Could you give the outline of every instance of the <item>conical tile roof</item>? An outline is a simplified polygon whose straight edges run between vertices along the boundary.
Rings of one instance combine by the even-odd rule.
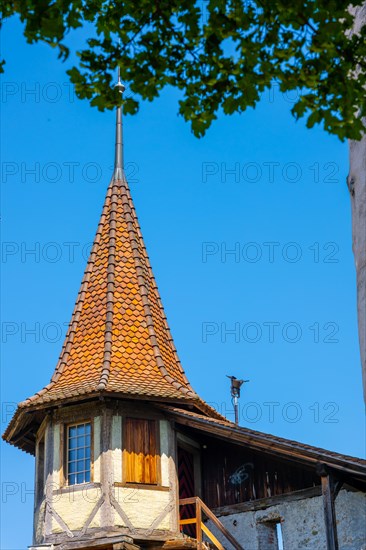
[[[171,336],[143,240],[127,182],[123,173],[114,175],[109,186],[94,243],[59,360],[50,384],[21,404],[24,406],[62,399],[99,391],[181,399],[198,399],[197,395],[192,389],[183,371]]]

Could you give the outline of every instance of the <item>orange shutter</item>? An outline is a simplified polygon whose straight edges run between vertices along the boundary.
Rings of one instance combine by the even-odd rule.
[[[157,484],[158,480],[157,473],[157,464],[158,460],[157,447],[157,429],[155,420],[146,420],[131,418],[126,418],[125,422],[124,439],[124,451],[123,455],[125,476],[125,482],[130,483]]]

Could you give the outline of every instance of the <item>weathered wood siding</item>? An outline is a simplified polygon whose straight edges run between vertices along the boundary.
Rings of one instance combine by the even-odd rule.
[[[270,454],[260,453],[227,443],[223,443],[218,439],[211,438],[204,441],[208,448],[202,450],[203,492],[203,499],[211,509],[232,504],[278,495],[298,490],[320,484],[315,470],[308,470],[302,466],[297,467],[293,462],[281,460]]]

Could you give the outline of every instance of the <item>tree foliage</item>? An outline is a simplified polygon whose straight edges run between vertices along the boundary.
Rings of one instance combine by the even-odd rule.
[[[68,36],[72,30],[83,29],[88,35],[85,45],[77,51],[79,62],[67,71],[79,97],[87,99],[101,110],[114,107],[121,99],[112,87],[116,66],[120,66],[122,80],[129,86],[132,94],[123,100],[124,113],[136,113],[141,99],[153,100],[165,86],[172,85],[182,91],[182,98],[179,102],[179,112],[190,123],[195,136],[203,136],[221,108],[226,114],[245,111],[247,107],[255,107],[264,91],[276,82],[282,92],[298,91],[291,113],[297,118],[305,116],[309,128],[320,122],[327,131],[341,138],[360,139],[363,130],[362,119],[366,114],[365,84],[366,80],[366,27],[358,35],[349,33],[353,23],[348,0],[156,0],[18,0],[13,2],[2,2],[3,19],[18,14],[24,25],[24,35],[29,43],[42,41],[58,49],[60,58],[64,60],[69,56]],[[362,4],[363,0],[355,0],[354,6]]]

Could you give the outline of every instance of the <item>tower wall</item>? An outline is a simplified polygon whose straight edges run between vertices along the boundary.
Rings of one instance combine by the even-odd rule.
[[[100,402],[92,404],[63,408],[48,417],[37,436],[36,470],[36,496],[34,520],[34,544],[57,543],[89,536],[97,537],[112,533],[120,533],[139,540],[164,540],[178,533],[178,499],[174,433],[169,422],[150,407],[121,403],[110,404]],[[128,483],[124,478],[124,422],[127,417],[154,420],[158,435],[158,483],[149,485],[142,483]],[[68,479],[68,442],[68,426],[87,422],[91,424],[91,458],[90,481],[79,484],[69,484]],[[44,474],[44,488],[41,495],[37,490]]]

